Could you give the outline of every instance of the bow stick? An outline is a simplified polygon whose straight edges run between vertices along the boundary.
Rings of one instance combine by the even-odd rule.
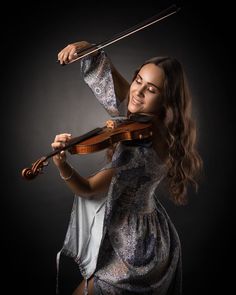
[[[148,19],[130,28],[125,31],[120,33],[109,39],[98,44],[96,44],[81,50],[76,53],[78,57],[70,61],[68,64],[72,63],[79,60],[80,59],[101,49],[110,45],[131,35],[143,29],[163,20],[164,19],[176,13],[181,9],[174,4],[159,13]]]

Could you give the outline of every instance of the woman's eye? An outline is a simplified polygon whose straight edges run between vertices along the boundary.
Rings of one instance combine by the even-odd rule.
[[[154,88],[153,87],[149,87],[148,90],[150,93],[154,93],[155,94],[156,93]]]
[[[137,79],[135,80],[137,84],[141,84],[141,80],[139,79]]]

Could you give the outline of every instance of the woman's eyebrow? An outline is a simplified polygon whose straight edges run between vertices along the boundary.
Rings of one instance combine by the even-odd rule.
[[[150,82],[148,82],[146,83],[155,87],[160,91],[162,89],[160,87]],[[143,79],[140,74],[137,74],[138,78],[139,77],[142,81]]]

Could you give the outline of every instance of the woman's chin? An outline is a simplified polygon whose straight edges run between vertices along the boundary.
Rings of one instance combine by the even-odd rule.
[[[135,113],[140,112],[140,108],[139,108],[136,106],[132,104],[128,105],[128,111],[132,113]]]

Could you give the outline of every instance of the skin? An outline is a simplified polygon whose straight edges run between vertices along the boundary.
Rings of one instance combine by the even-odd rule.
[[[155,65],[150,63],[143,66],[132,83],[130,87],[128,110],[132,113],[154,113],[157,111],[161,94],[161,90],[163,86],[164,80],[164,73],[162,69]]]

